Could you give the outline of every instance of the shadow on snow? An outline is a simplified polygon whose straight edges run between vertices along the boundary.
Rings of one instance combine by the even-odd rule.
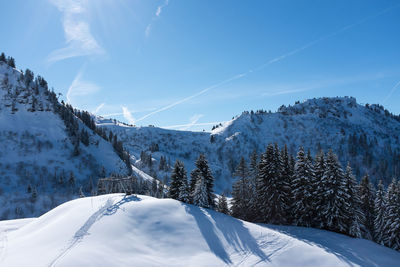
[[[267,255],[261,250],[259,245],[246,227],[244,227],[243,222],[230,216],[194,206],[193,205],[183,204],[186,210],[195,220],[210,250],[218,257],[227,264],[231,264],[232,262],[222,243],[223,242],[218,235],[218,232],[222,233],[223,237],[226,241],[235,251],[240,253],[243,252],[247,255],[252,254],[258,256],[261,261],[268,261]]]
[[[334,255],[344,262],[351,266],[355,265],[364,266],[390,266],[390,264],[386,262],[385,258],[381,256],[384,249],[386,255],[390,251],[394,254],[398,254],[398,252],[364,239],[354,238],[324,230],[309,228],[290,226],[283,226],[259,224],[259,225],[264,226],[287,235],[311,245],[317,246]]]

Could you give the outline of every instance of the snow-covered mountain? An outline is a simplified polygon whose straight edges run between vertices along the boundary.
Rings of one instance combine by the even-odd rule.
[[[400,253],[367,240],[354,238],[322,230],[298,227],[265,225],[248,223],[223,214],[170,199],[158,199],[146,196],[125,196],[119,194],[78,199],[65,203],[38,218],[0,222],[0,266],[176,266],[365,266],[397,266],[400,261]]]
[[[149,168],[140,162],[140,155],[144,152],[151,154],[154,160],[159,161],[162,156],[172,163],[177,159],[182,160],[189,172],[194,168],[194,162],[200,153],[204,153],[208,159],[216,181],[216,192],[230,190],[232,181],[232,174],[242,156],[248,159],[254,149],[259,153],[264,152],[268,143],[277,143],[281,147],[286,144],[291,154],[295,155],[300,145],[311,150],[312,155],[322,149],[326,152],[330,149],[337,153],[342,163],[350,162],[358,178],[368,172],[374,181],[382,178],[388,184],[393,176],[400,176],[400,117],[392,115],[381,106],[377,105],[361,105],[357,103],[355,98],[348,97],[311,99],[288,107],[283,106],[275,113],[262,111],[252,112],[244,112],[230,121],[213,129],[211,133],[205,132],[176,131],[152,127],[131,127],[114,121],[97,118],[97,125],[112,129],[136,159],[136,164],[149,172]],[[156,173],[158,166],[154,162],[152,171]]]
[[[48,90],[46,81],[39,76],[35,78],[30,70],[22,72],[0,61],[0,207],[0,219],[37,216],[65,201],[78,196],[80,186],[84,193],[90,193],[92,185],[99,176],[113,173],[127,173],[126,165],[114,151],[113,146],[90,129],[79,119],[58,102],[55,93]],[[85,142],[79,142],[75,133],[79,133],[86,137]],[[61,114],[69,115],[63,119]]]
[[[286,144],[293,156],[301,144],[314,154],[321,149],[326,150],[333,149],[338,155],[344,165],[349,160],[358,178],[368,171],[373,180],[384,179],[388,184],[392,177],[400,175],[400,117],[392,115],[381,106],[357,104],[355,99],[350,97],[313,99],[287,107],[283,106],[275,113],[262,111],[252,112],[245,112],[228,122],[215,127],[211,132],[174,131],[155,127],[136,127],[123,124],[113,120],[92,116],[88,113],[77,111],[70,106],[59,103],[55,93],[48,90],[47,82],[40,76],[35,77],[31,71],[22,72],[10,66],[4,62],[0,62],[0,199],[0,219],[37,216],[61,203],[77,196],[81,187],[84,193],[89,194],[96,185],[97,179],[113,173],[126,174],[130,171],[122,146],[130,152],[131,160],[134,164],[132,171],[145,180],[151,180],[156,177],[162,180],[170,176],[171,167],[176,159],[182,159],[189,173],[193,168],[196,159],[201,152],[206,155],[215,179],[215,188],[217,193],[231,190],[233,172],[242,156],[248,159],[253,150],[262,153],[268,143],[276,142],[281,147]]]

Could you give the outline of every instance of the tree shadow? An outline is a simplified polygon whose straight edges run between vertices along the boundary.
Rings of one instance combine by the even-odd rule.
[[[354,238],[340,234],[324,230],[300,227],[290,226],[264,225],[260,224],[262,226],[266,226],[269,228],[287,235],[311,245],[317,246],[334,255],[351,266],[357,265],[362,266],[391,266],[382,255],[390,255],[387,253],[393,253],[394,257],[399,258],[399,253],[395,251],[365,239]]]
[[[269,261],[267,255],[261,250],[259,245],[246,227],[244,227],[243,222],[227,215],[218,213],[210,210],[200,208],[192,205],[184,204],[186,211],[193,216],[208,246],[213,253],[227,264],[232,264],[230,257],[226,251],[216,231],[217,230],[223,234],[224,238],[231,247],[237,252],[256,255],[260,258],[260,262],[265,261]]]

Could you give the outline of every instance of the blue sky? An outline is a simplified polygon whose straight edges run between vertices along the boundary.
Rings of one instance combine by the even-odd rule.
[[[286,105],[309,98],[325,96],[355,96],[360,103],[380,103],[394,113],[400,114],[400,2],[384,0],[291,1],[241,0],[21,0],[1,1],[0,32],[0,50],[14,57],[20,69],[28,68],[43,76],[61,97],[76,107],[138,125],[152,125],[191,130],[210,129],[216,122],[228,120],[245,110],[265,109],[274,111],[282,104]]]

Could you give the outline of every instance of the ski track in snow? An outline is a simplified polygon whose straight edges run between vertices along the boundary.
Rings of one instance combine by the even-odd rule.
[[[89,234],[88,232],[93,225],[93,224],[99,220],[105,215],[106,211],[110,209],[113,205],[113,201],[110,197],[105,204],[104,206],[103,206],[97,211],[91,215],[88,219],[83,225],[74,235],[70,242],[69,243],[62,251],[48,266],[50,267],[54,267],[72,248],[82,240],[85,236]]]

